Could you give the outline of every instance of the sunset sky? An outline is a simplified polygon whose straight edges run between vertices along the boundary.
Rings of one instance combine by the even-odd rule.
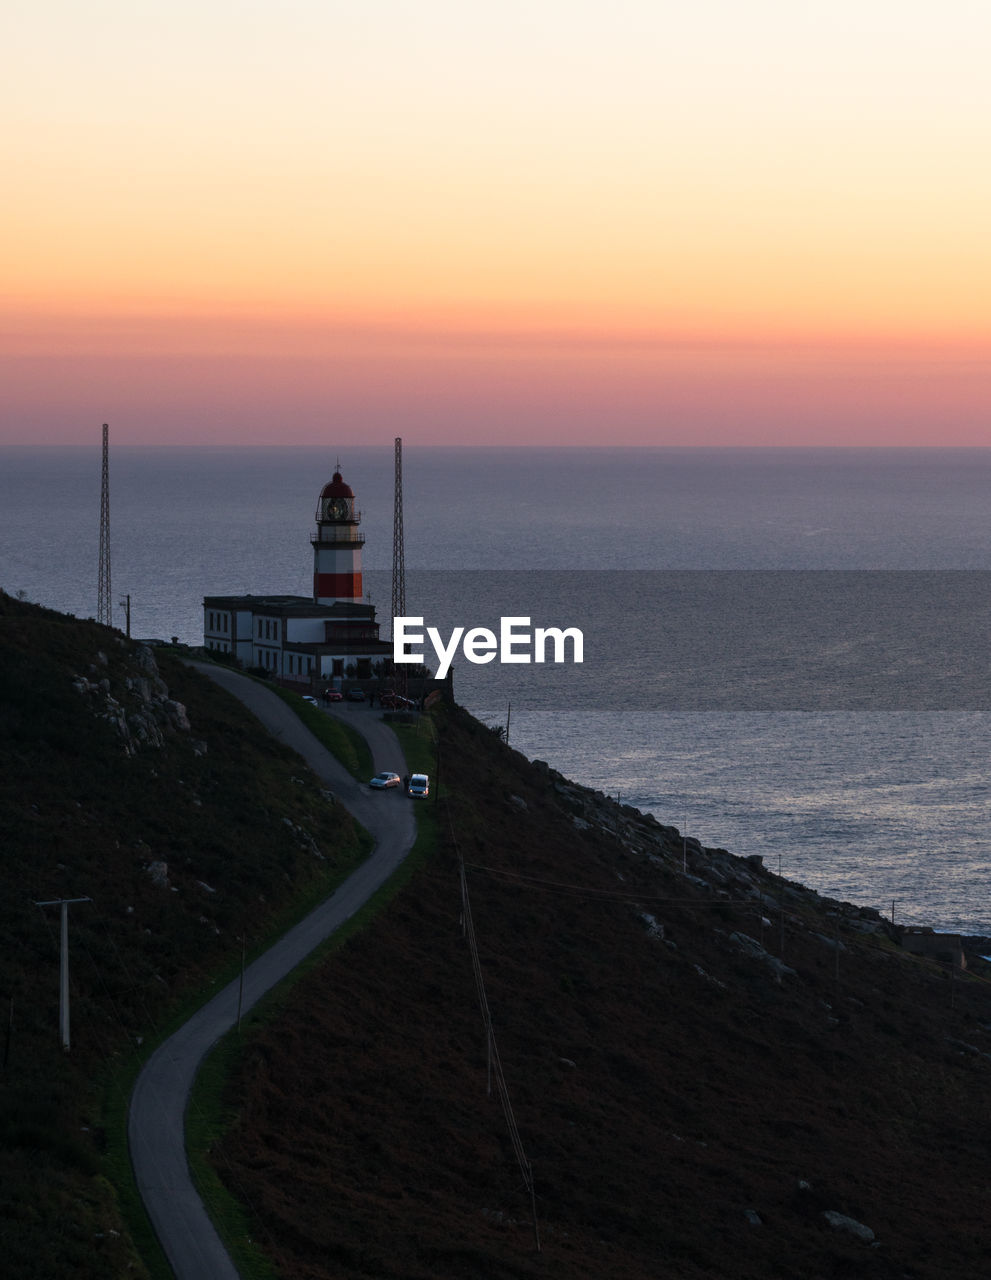
[[[105,420],[119,443],[379,443],[399,434],[415,444],[985,444],[991,442],[991,7],[986,0],[368,0],[9,0],[0,16],[3,195],[0,210],[0,443],[96,443]]]

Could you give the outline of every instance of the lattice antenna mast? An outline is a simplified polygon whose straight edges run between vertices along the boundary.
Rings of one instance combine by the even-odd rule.
[[[109,490],[109,463],[108,424],[102,424],[102,466],[99,555],[97,622],[108,626],[112,626],[110,541]]]
[[[394,517],[392,584],[392,614],[393,618],[406,616],[405,555],[404,550],[402,471],[402,439],[398,437],[395,440],[395,484]]]
[[[393,536],[392,595],[392,634],[395,634],[395,618],[406,616],[405,556],[404,547],[402,479],[402,438],[396,437],[395,444],[394,531]],[[400,693],[405,694],[407,679],[407,668],[405,664],[398,664],[396,672],[397,689]]]

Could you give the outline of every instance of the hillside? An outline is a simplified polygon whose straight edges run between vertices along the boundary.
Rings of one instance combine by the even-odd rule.
[[[897,933],[874,913],[820,898],[722,850],[703,849],[675,832],[524,760],[457,707],[437,711],[443,789],[441,846],[380,916],[301,980],[275,1012],[257,1011],[228,1100],[239,1119],[214,1153],[220,1172],[250,1204],[256,1238],[292,1280],[542,1276],[586,1280],[774,1280],[984,1278],[989,1250],[986,1093],[991,1069],[991,991],[978,965],[965,976],[905,953]],[[140,1055],[203,991],[237,969],[242,932],[251,951],[329,889],[362,853],[353,825],[298,762],[216,687],[175,660],[105,629],[0,595],[0,1011],[6,1030],[0,1079],[0,1221],[5,1275],[94,1279],[147,1274],[112,1181],[120,1173],[119,1114]],[[532,1166],[541,1252],[502,1106],[487,1087],[486,1039],[463,921],[458,859],[463,858],[482,975],[521,1145]],[[93,899],[71,908],[72,1053],[58,1047],[58,910],[33,903],[65,896]]]
[[[168,655],[128,641],[119,633],[0,594],[0,1012],[5,1032],[0,1079],[0,1227],[4,1275],[45,1280],[71,1274],[80,1280],[145,1274],[111,1180],[126,1163],[119,1132],[127,1088],[142,1053],[179,1014],[240,964],[242,934],[250,954],[330,889],[365,854],[352,821],[329,802],[297,757],[263,733],[255,720],[207,680]],[[72,1052],[64,1054],[58,1040],[59,910],[33,904],[62,897],[92,899],[70,908]]]
[[[688,843],[685,870],[681,836],[527,761],[458,709],[437,715],[448,825],[442,848],[380,917],[299,984],[276,1019],[253,1018],[254,1035],[228,1095],[240,1118],[215,1154],[252,1207],[255,1235],[287,1278],[314,1280],[558,1277],[562,1280],[816,1280],[864,1275],[892,1280],[977,1280],[987,1274],[990,1245],[987,1092],[991,1078],[991,986],[975,972],[965,976],[908,954],[878,914],[824,899],[729,854]],[[532,1165],[541,1250],[537,1252],[530,1205],[499,1100],[487,1094],[486,1041],[463,924],[458,855],[463,857],[485,989],[522,1147]]]

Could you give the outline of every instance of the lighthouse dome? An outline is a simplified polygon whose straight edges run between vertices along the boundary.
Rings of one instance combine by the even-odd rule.
[[[321,499],[334,498],[353,498],[354,494],[350,486],[345,483],[339,470],[334,472],[331,481],[325,485],[321,492]]]

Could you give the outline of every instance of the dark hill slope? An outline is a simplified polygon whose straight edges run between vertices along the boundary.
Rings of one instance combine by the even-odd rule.
[[[353,823],[328,803],[297,757],[264,734],[252,717],[201,675],[108,629],[0,595],[0,1153],[0,1272],[8,1276],[97,1278],[139,1273],[106,1171],[101,1128],[104,1089],[114,1081],[116,1104],[122,1108],[127,1066],[177,1011],[239,961],[242,931],[251,949],[310,899],[329,891],[331,881],[360,856]],[[70,909],[72,1052],[64,1055],[58,1041],[58,910],[32,904],[61,897],[93,899]]]
[[[301,984],[288,1011],[258,1033],[232,1089],[242,1116],[223,1146],[281,1274],[294,1280],[491,1278],[814,1280],[847,1277],[977,1280],[990,1272],[987,1092],[991,1078],[991,986],[907,955],[876,914],[825,900],[721,852],[689,845],[686,876],[678,835],[530,764],[459,710],[438,717],[453,837],[380,918]],[[462,921],[457,852],[463,854],[487,996],[521,1139],[534,1171],[542,1253],[535,1251],[530,1210],[499,1101],[487,1095],[485,1038]],[[842,1214],[874,1232],[873,1242],[825,1217]]]

